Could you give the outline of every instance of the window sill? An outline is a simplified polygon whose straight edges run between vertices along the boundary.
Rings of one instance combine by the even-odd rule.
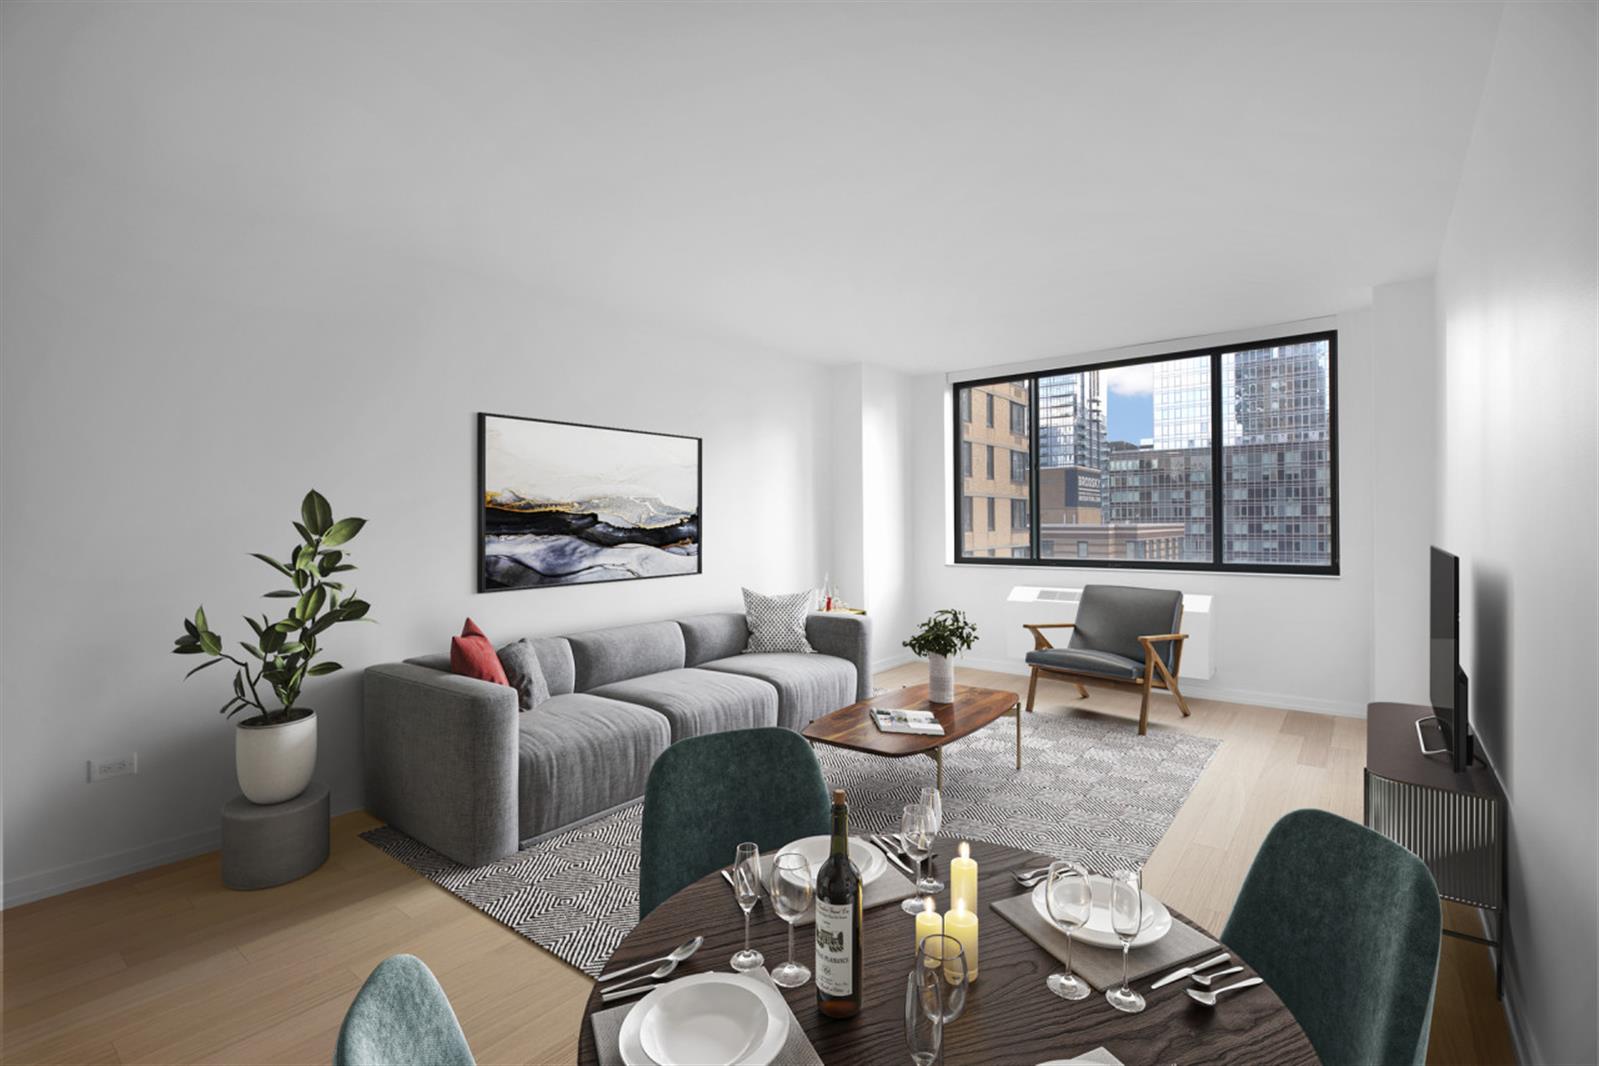
[[[1001,561],[987,562],[955,562],[946,560],[942,564],[945,568],[1015,572],[1024,572],[1039,575],[1055,571],[1076,575],[1091,574],[1126,575],[1173,574],[1203,576],[1335,581],[1342,577],[1341,573],[1277,571],[1234,569],[1172,567],[1141,567],[1083,566],[1068,562],[1045,564]]]

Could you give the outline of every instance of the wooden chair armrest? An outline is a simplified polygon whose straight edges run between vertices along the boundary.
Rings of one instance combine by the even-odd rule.
[[[1188,634],[1160,634],[1162,635],[1140,636],[1137,639],[1142,643],[1147,644],[1157,642],[1178,641],[1187,640]]]
[[[1043,634],[1040,630],[1056,628],[1074,628],[1075,623],[1048,623],[1044,624],[1024,624],[1024,628],[1033,634],[1035,641],[1035,650],[1047,650],[1053,648],[1052,644]]]

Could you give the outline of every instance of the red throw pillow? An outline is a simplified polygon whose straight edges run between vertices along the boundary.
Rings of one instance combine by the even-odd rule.
[[[461,636],[451,638],[450,660],[452,673],[509,686],[509,682],[494,648],[482,630],[469,617],[465,623]]]

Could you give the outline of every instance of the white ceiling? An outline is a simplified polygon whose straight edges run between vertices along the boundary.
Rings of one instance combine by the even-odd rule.
[[[52,112],[70,139],[73,114],[96,114],[78,151],[199,201],[229,199],[269,217],[291,214],[383,235],[395,248],[514,276],[584,301],[667,319],[799,355],[934,370],[1002,363],[1318,315],[1365,303],[1372,285],[1430,273],[1436,260],[1500,14],[1497,3],[1000,4],[455,4],[284,4],[70,6]]]

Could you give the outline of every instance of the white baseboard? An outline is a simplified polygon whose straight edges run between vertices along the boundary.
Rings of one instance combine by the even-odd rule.
[[[889,655],[872,661],[872,669],[874,673],[881,672],[915,661],[917,657],[911,653],[907,651]]]
[[[212,829],[161,840],[127,850],[76,862],[8,880],[4,886],[3,907],[8,908],[220,849],[220,829]]]
[[[1181,679],[1181,687],[1185,696],[1258,706],[1365,719],[1365,704],[1320,699],[1292,694],[1266,692],[1233,688],[1216,684],[1212,681],[1197,679]],[[1026,677],[1030,673],[1024,663],[1014,659],[995,659],[964,657],[956,661],[959,666]]]

